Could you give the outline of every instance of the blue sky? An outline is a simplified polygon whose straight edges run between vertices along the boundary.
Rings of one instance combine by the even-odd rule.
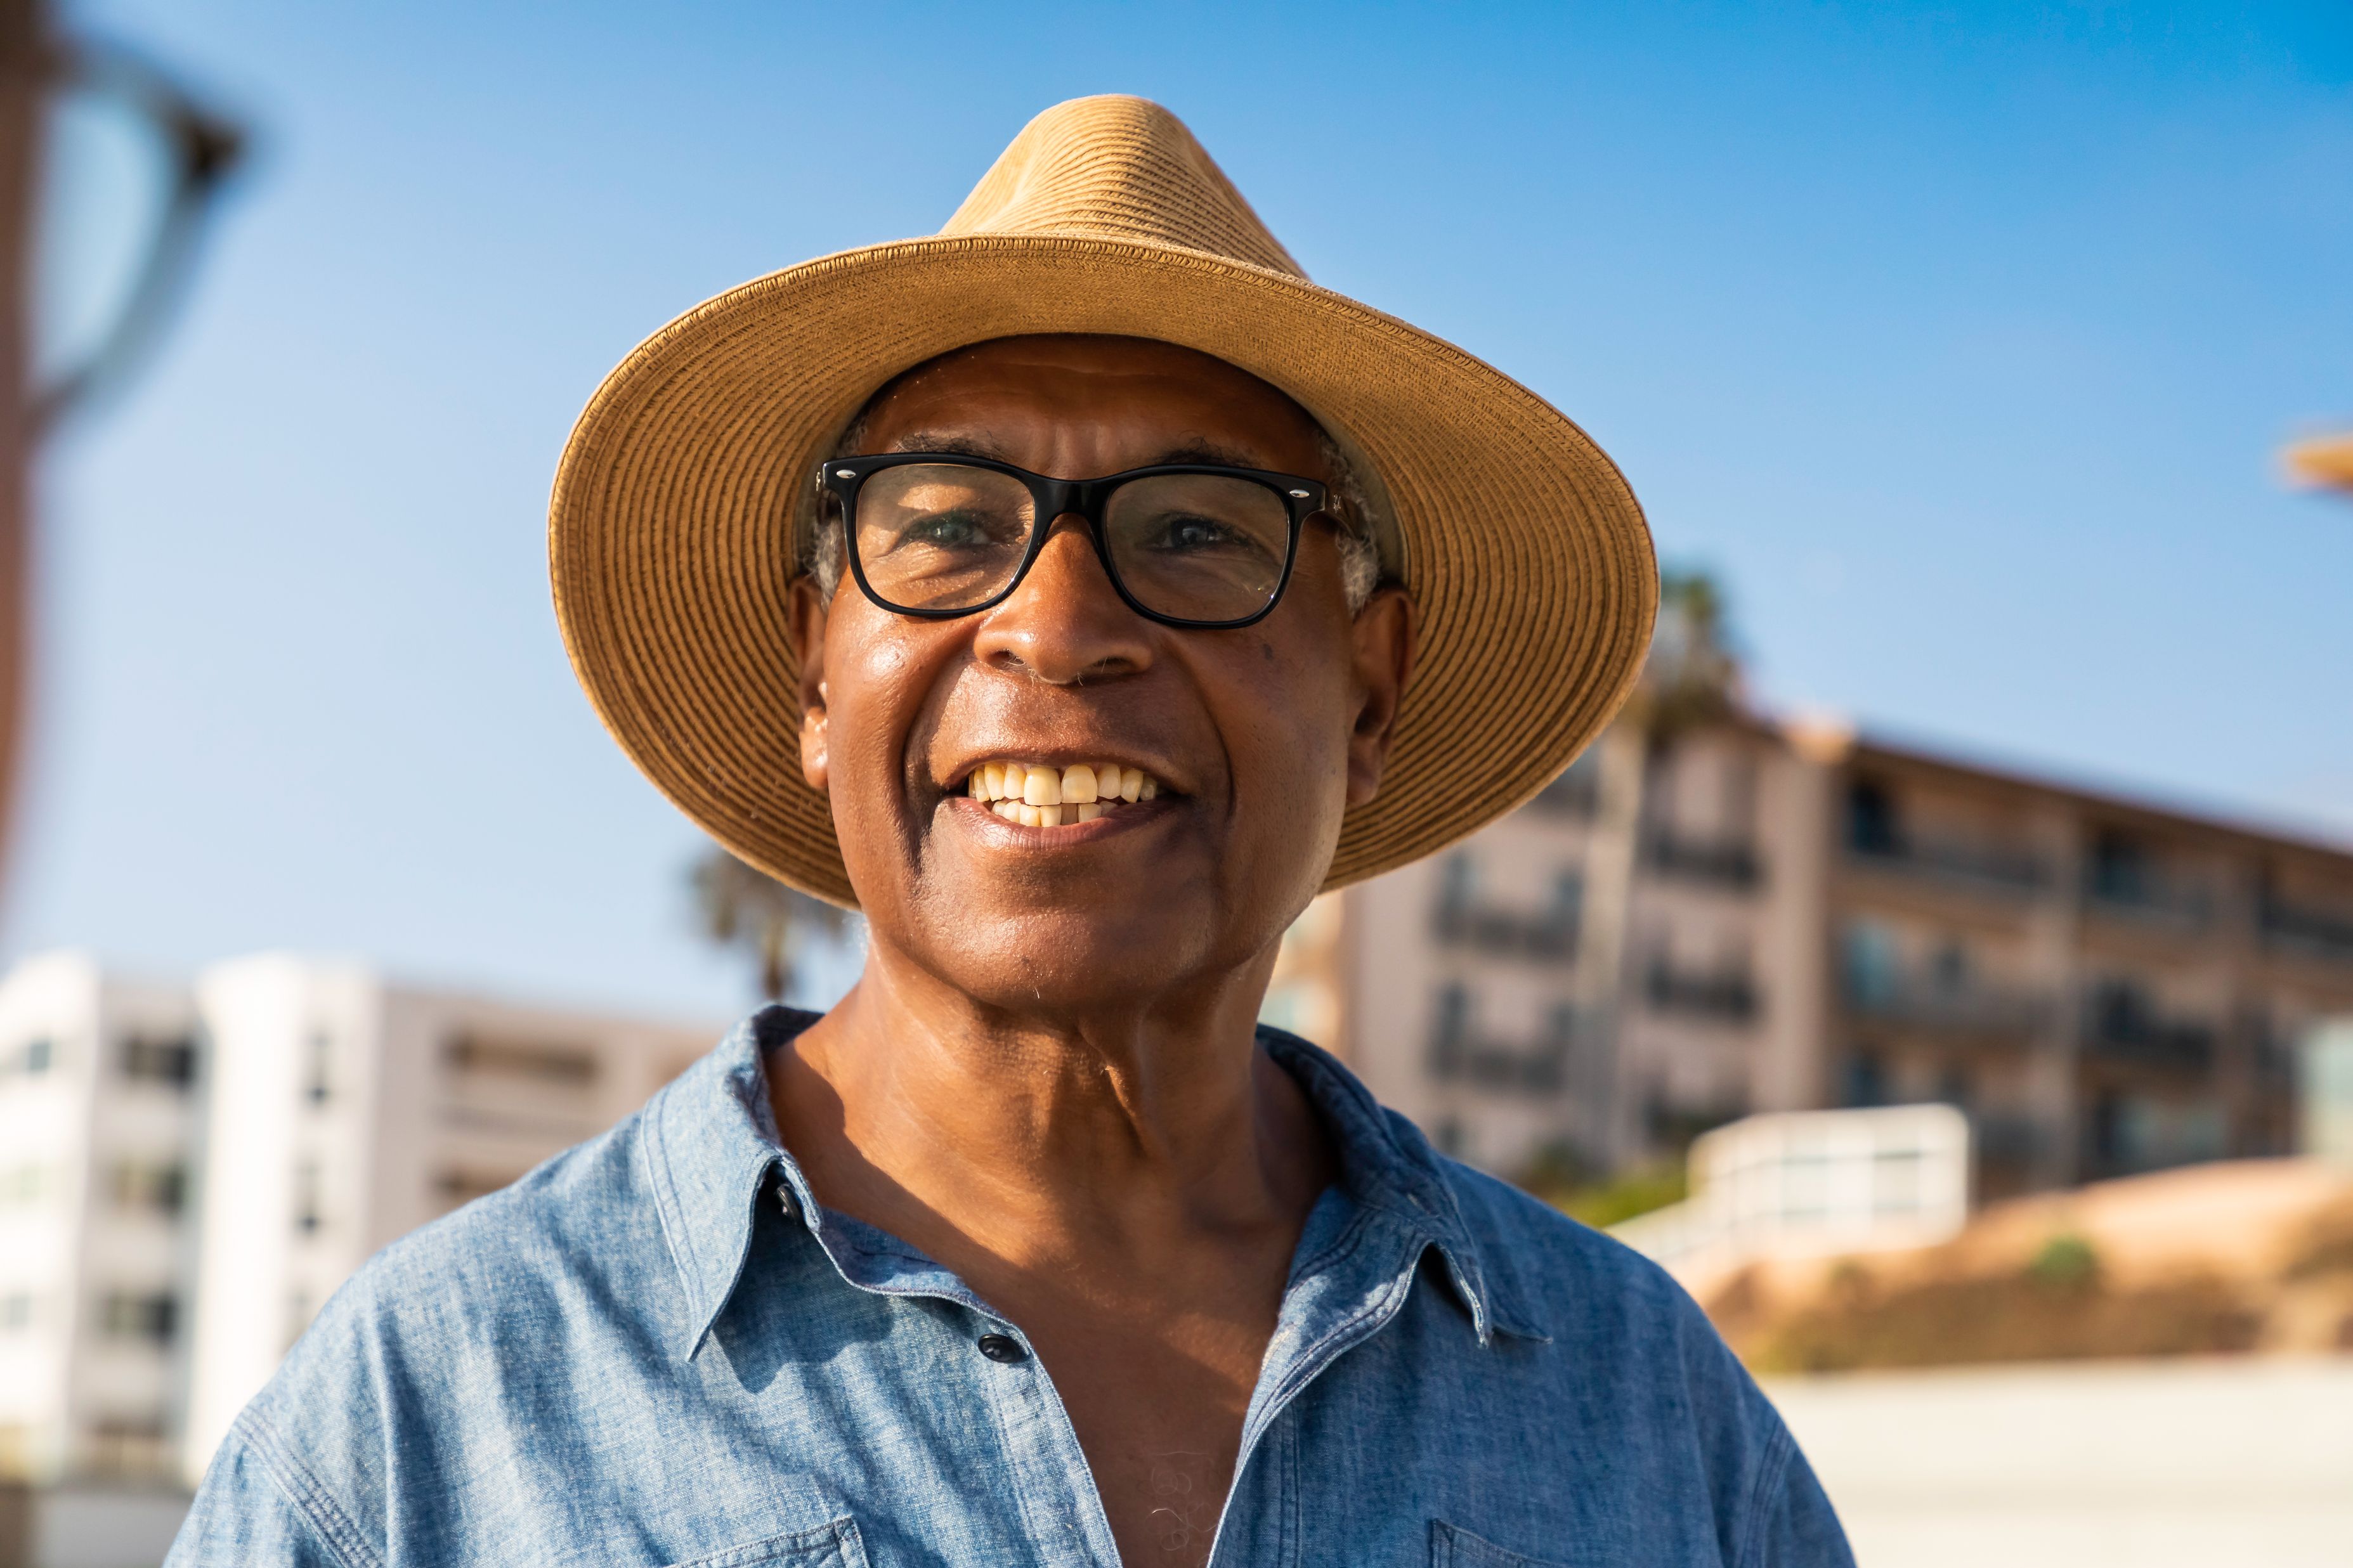
[[[749,276],[847,246],[932,231],[1028,116],[1064,96],[1134,90],[1175,107],[1317,279],[1444,334],[1531,384],[1588,428],[1626,468],[1669,559],[1720,572],[1767,699],[1831,710],[1952,749],[2242,815],[2353,826],[2353,505],[2283,489],[2272,464],[2282,439],[2353,415],[2353,21],[2342,5],[923,5],[113,3],[79,6],[79,25],[143,44],[252,121],[263,141],[174,338],[131,397],[63,439],[47,468],[39,746],[0,935],[5,952],[72,942],[164,970],[267,945],[367,953],[417,977],[705,1015],[736,1010],[745,976],[693,939],[682,876],[698,839],[607,742],[568,676],[544,590],[544,496],[567,426],[605,371],[670,315]]]

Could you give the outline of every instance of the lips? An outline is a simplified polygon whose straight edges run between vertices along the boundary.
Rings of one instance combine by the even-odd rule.
[[[1157,796],[1158,783],[1150,773],[1117,763],[1075,763],[1061,767],[1018,761],[993,761],[975,766],[966,779],[966,793],[1005,820],[1032,826],[1057,827],[1084,823]]]

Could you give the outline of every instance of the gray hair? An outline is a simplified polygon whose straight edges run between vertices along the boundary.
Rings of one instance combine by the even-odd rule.
[[[1367,493],[1353,465],[1331,437],[1318,428],[1320,453],[1329,479],[1344,597],[1351,616],[1361,612],[1382,579],[1382,564],[1373,522],[1374,513]],[[819,501],[801,569],[815,579],[821,596],[829,604],[838,589],[846,568],[846,538],[841,513],[830,501]],[[862,410],[835,444],[828,460],[857,455],[865,435],[866,413]]]

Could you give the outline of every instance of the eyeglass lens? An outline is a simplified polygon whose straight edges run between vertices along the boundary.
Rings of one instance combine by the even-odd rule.
[[[1187,621],[1237,621],[1254,616],[1271,602],[1281,584],[1290,542],[1290,518],[1283,499],[1263,484],[1225,474],[1147,475],[1122,485],[1108,497],[1102,521],[1103,542],[1120,583],[1136,602],[1156,615]],[[1023,480],[994,469],[954,464],[917,463],[881,469],[865,479],[856,500],[855,549],[871,587],[886,603],[910,610],[951,610],[979,606],[1003,591],[1018,570],[1039,522],[1034,498]]]

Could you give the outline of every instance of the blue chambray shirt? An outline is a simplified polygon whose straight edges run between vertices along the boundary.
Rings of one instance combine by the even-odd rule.
[[[945,1269],[884,1233],[820,1208],[775,1131],[763,1063],[811,1016],[771,1007],[611,1131],[385,1249],[335,1295],[216,1456],[169,1562],[183,1568],[262,1564],[690,1564],[710,1568],[1120,1563],[1086,1461],[1040,1362],[985,1356],[982,1336],[1023,1334]],[[1328,1055],[1271,1029],[1262,1044],[1303,1086],[1331,1131],[1342,1173],[1309,1216],[1243,1429],[1239,1471],[1215,1536],[1215,1563],[1421,1567],[1852,1564],[1834,1513],[1779,1419],[1684,1292],[1648,1261],[1500,1183],[1442,1158]]]

